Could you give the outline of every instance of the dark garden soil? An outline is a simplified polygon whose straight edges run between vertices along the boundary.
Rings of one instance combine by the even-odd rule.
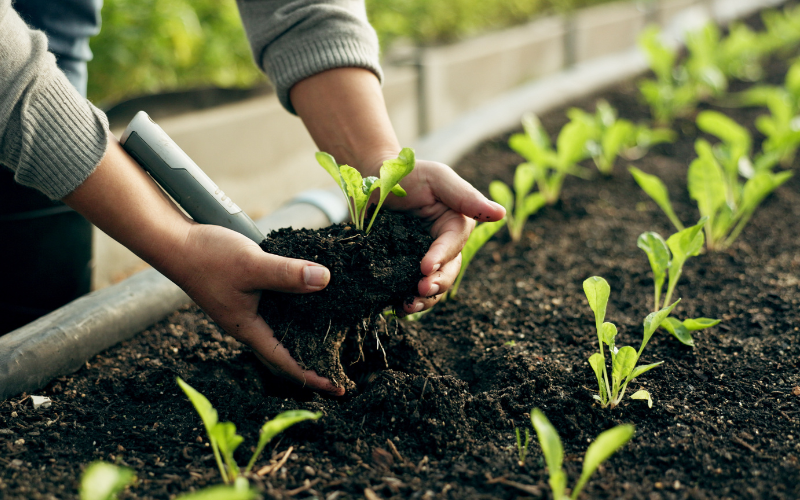
[[[378,314],[390,307],[399,310],[403,302],[416,295],[418,282],[423,277],[419,264],[433,240],[419,219],[405,214],[380,211],[368,236],[345,223],[318,230],[292,230],[288,228],[272,232],[261,245],[263,250],[272,254],[309,260],[326,266],[331,271],[331,281],[321,292],[310,294],[294,294],[266,291],[262,295],[259,311],[292,355],[304,368],[311,369],[351,392],[357,387],[346,375],[339,358],[339,353],[348,333],[356,337],[351,341],[358,346],[357,353],[362,354],[364,341],[380,342],[374,323]],[[344,361],[354,363],[360,356]],[[372,332],[373,339],[366,337]],[[353,353],[348,349],[346,356]]]
[[[586,360],[597,346],[593,318],[580,285],[589,275],[605,276],[612,288],[607,319],[619,326],[618,343],[639,347],[642,320],[651,308],[652,281],[646,257],[635,245],[642,231],[672,232],[667,218],[638,187],[620,161],[611,178],[567,179],[560,204],[544,209],[528,223],[522,243],[512,244],[504,230],[483,248],[470,267],[458,298],[437,306],[418,322],[375,322],[388,367],[373,335],[362,343],[367,362],[349,363],[361,355],[356,344],[345,342],[345,367],[359,388],[340,401],[286,387],[262,368],[250,350],[222,333],[195,308],[183,309],[134,338],[92,358],[80,372],[58,379],[37,393],[53,398],[52,407],[34,411],[26,394],[0,402],[0,497],[5,499],[74,498],[81,471],[92,460],[116,461],[135,469],[139,479],[121,498],[166,498],[220,481],[200,420],[174,381],[179,375],[208,397],[224,420],[234,421],[245,440],[237,457],[245,463],[264,418],[295,407],[324,413],[321,419],[291,428],[267,448],[259,466],[279,461],[291,446],[288,460],[273,473],[253,480],[265,498],[347,498],[481,499],[550,498],[541,452],[535,442],[524,468],[516,464],[514,429],[528,426],[531,408],[541,408],[561,434],[570,486],[577,480],[586,446],[598,433],[619,423],[635,423],[636,436],[594,474],[581,498],[608,499],[799,499],[800,491],[800,174],[767,199],[731,249],[690,259],[677,289],[679,317],[705,316],[723,319],[721,325],[696,334],[696,348],[687,348],[660,330],[644,351],[644,362],[665,362],[635,381],[628,393],[645,387],[654,396],[654,406],[628,399],[613,411],[601,409],[591,398],[597,384]],[[686,223],[699,217],[685,190],[686,167],[693,156],[694,127],[691,121],[679,121],[680,139],[673,145],[659,147],[633,165],[665,179],[679,215]],[[461,175],[483,190],[496,177],[509,183],[520,158],[508,148],[506,135],[480,145],[456,166]],[[644,120],[648,111],[637,101],[635,86],[626,82],[603,95],[627,117]],[[565,122],[563,108],[542,118],[552,132]],[[733,117],[751,127],[758,110],[728,110]],[[776,64],[770,80],[780,81],[785,64]],[[595,97],[574,104],[591,110]]]

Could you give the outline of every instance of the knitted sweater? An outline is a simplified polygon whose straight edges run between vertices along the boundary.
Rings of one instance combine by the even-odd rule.
[[[13,169],[18,183],[36,188],[53,199],[61,199],[80,185],[93,171],[105,153],[109,132],[105,115],[75,91],[56,65],[54,56],[47,51],[47,39],[43,33],[29,29],[10,5],[13,0],[0,0],[0,164]],[[378,60],[377,36],[367,22],[363,0],[237,0],[256,61],[274,83],[278,97],[287,110],[294,112],[288,94],[294,84],[314,74],[337,67],[364,67],[382,77]]]

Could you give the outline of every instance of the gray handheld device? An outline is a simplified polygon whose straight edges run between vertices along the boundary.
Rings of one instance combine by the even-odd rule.
[[[201,168],[143,111],[139,111],[129,124],[120,141],[123,147],[192,218],[199,223],[223,226],[240,233],[257,243],[261,243],[266,238],[249,216],[228,197],[219,188]]]

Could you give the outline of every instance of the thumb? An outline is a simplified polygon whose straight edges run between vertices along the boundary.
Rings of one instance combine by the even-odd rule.
[[[330,273],[327,268],[319,264],[306,260],[283,257],[261,251],[258,247],[250,247],[247,252],[245,270],[248,287],[254,290],[270,290],[291,293],[308,293],[323,289],[330,282]]]

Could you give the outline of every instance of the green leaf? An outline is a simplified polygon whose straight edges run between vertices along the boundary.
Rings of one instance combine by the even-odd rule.
[[[665,329],[678,340],[685,345],[693,347],[695,344],[690,332],[678,319],[672,317],[668,317],[659,325]]]
[[[322,415],[321,411],[315,413],[305,410],[290,410],[279,414],[273,419],[267,422],[262,426],[257,447],[246,469],[246,473],[250,471],[264,448],[274,437],[288,428],[298,423],[308,420],[318,420]]]
[[[563,459],[563,447],[558,433],[540,409],[535,408],[531,415],[531,421],[537,435],[550,475],[550,484],[553,491],[554,498],[561,499],[566,485],[566,479],[563,475],[562,467]]]
[[[522,207],[518,208],[518,213],[516,219],[522,223],[539,210],[546,205],[546,199],[541,193],[537,192],[527,196],[523,201]]]
[[[462,261],[460,271],[449,293],[449,297],[455,297],[467,268],[477,252],[496,232],[506,224],[506,220],[503,219],[499,221],[482,223],[477,225],[470,235],[461,252],[462,256]]]
[[[609,174],[613,167],[614,161],[623,149],[632,145],[635,141],[635,130],[633,124],[626,120],[618,120],[606,130],[602,138],[602,145],[603,163],[606,169],[604,172]]]
[[[197,391],[179,377],[176,378],[177,382],[187,396],[201,418],[208,434],[210,436],[212,430],[218,422],[218,416],[217,412],[206,397]]]
[[[498,203],[506,209],[507,214],[512,214],[514,205],[514,195],[508,185],[498,180],[493,180],[489,185],[489,193],[493,200]]]
[[[598,381],[599,393],[600,400],[603,405],[605,405],[608,393],[605,383],[604,376],[603,376],[605,368],[605,359],[603,355],[598,352],[593,354],[589,357],[588,361],[595,374]]]
[[[707,222],[707,217],[703,217],[697,224],[681,231],[675,233],[668,238],[666,243],[672,253],[672,262],[670,266],[670,281],[678,276],[685,261],[690,257],[698,255],[703,246],[704,240],[702,229]]]
[[[413,171],[415,164],[415,154],[413,149],[409,148],[403,148],[400,152],[397,158],[384,161],[380,169],[380,198],[371,220],[366,230],[368,234],[384,201],[402,179]]]
[[[615,324],[608,322],[604,322],[602,325],[600,335],[601,341],[608,345],[609,347],[613,349],[616,335],[617,335],[617,328]]]
[[[259,495],[257,490],[249,487],[245,479],[240,477],[237,481],[236,485],[219,485],[213,486],[194,492],[182,495],[176,498],[176,500],[255,500]],[[239,480],[244,480],[242,485]]]
[[[641,353],[645,346],[649,341],[655,331],[680,301],[680,298],[670,305],[658,311],[648,314],[643,323],[643,328],[644,332],[642,345],[639,351]]]
[[[584,281],[583,286],[584,291],[590,306],[595,316],[597,332],[600,334],[602,325],[605,317],[607,305],[610,294],[610,287],[604,278],[595,276],[589,278]]]
[[[121,467],[100,461],[97,461],[90,464],[82,475],[79,494],[81,500],[115,500],[118,493],[135,480],[135,474],[133,470]]]
[[[640,235],[637,240],[637,246],[645,252],[647,256],[654,275],[654,279],[656,292],[656,301],[657,301],[669,268],[670,254],[667,244],[659,234],[654,232],[645,232]],[[655,307],[660,306],[656,302]]]
[[[726,190],[724,176],[721,168],[716,159],[710,154],[702,154],[690,164],[687,176],[687,181],[690,197],[697,202],[701,216],[709,217],[712,221],[716,213],[726,200]],[[697,144],[703,144],[702,140],[698,140]]]
[[[639,38],[639,46],[646,54],[650,67],[660,80],[668,81],[672,79],[672,72],[676,59],[676,52],[666,47],[659,39],[660,29],[655,26],[651,26],[643,31]]]
[[[746,213],[754,211],[757,207],[768,195],[792,176],[792,172],[788,171],[773,174],[767,171],[758,172],[745,183],[742,193],[742,202],[739,210]]]
[[[612,368],[612,376],[613,392],[612,397],[615,397],[624,381],[633,370],[638,359],[638,356],[635,349],[629,346],[623,346],[616,354],[613,359]]]
[[[690,331],[697,331],[701,330],[715,326],[720,323],[720,319],[714,319],[701,317],[699,318],[687,319],[683,321],[682,325]]]
[[[637,366],[632,372],[630,376],[630,381],[638,377],[644,373],[664,363],[662,361],[651,364]]]
[[[346,191],[348,196],[353,199],[356,213],[356,217],[360,220],[360,216],[363,212],[370,196],[364,192],[364,180],[359,172],[354,168],[343,164],[340,168],[340,172],[345,184]],[[354,221],[358,226],[358,222]]]
[[[597,468],[620,448],[630,440],[634,433],[634,426],[629,424],[624,424],[608,430],[600,434],[596,439],[588,448],[584,458],[581,476],[572,493],[571,498],[576,500],[588,480]]]
[[[521,199],[523,197],[528,194],[533,187],[536,180],[536,170],[531,164],[523,163],[516,168],[513,183],[516,196]]]
[[[346,185],[340,173],[339,166],[336,162],[333,156],[327,153],[319,151],[314,154],[318,162],[332,177],[344,192],[346,192]]]
[[[696,120],[699,129],[717,137],[724,142],[742,151],[742,154],[748,154],[751,148],[751,144],[752,140],[749,132],[735,121],[727,116],[719,112],[711,110],[706,110],[699,113]]]
[[[586,143],[590,137],[591,131],[590,127],[586,124],[582,122],[568,122],[561,130],[557,139],[557,168],[562,171],[587,157]]]
[[[652,399],[648,391],[642,389],[642,390],[637,391],[630,396],[631,399],[646,400],[649,408],[652,408],[653,404]]]
[[[219,422],[212,430],[210,434],[216,442],[227,466],[228,470],[228,479],[231,480],[239,476],[239,469],[234,457],[234,452],[243,441],[243,437],[236,433],[236,426],[231,422]]]
[[[658,177],[646,173],[634,167],[629,167],[629,170],[638,184],[656,203],[665,213],[678,230],[682,230],[684,226],[677,217],[670,202],[669,195],[666,187]]]

